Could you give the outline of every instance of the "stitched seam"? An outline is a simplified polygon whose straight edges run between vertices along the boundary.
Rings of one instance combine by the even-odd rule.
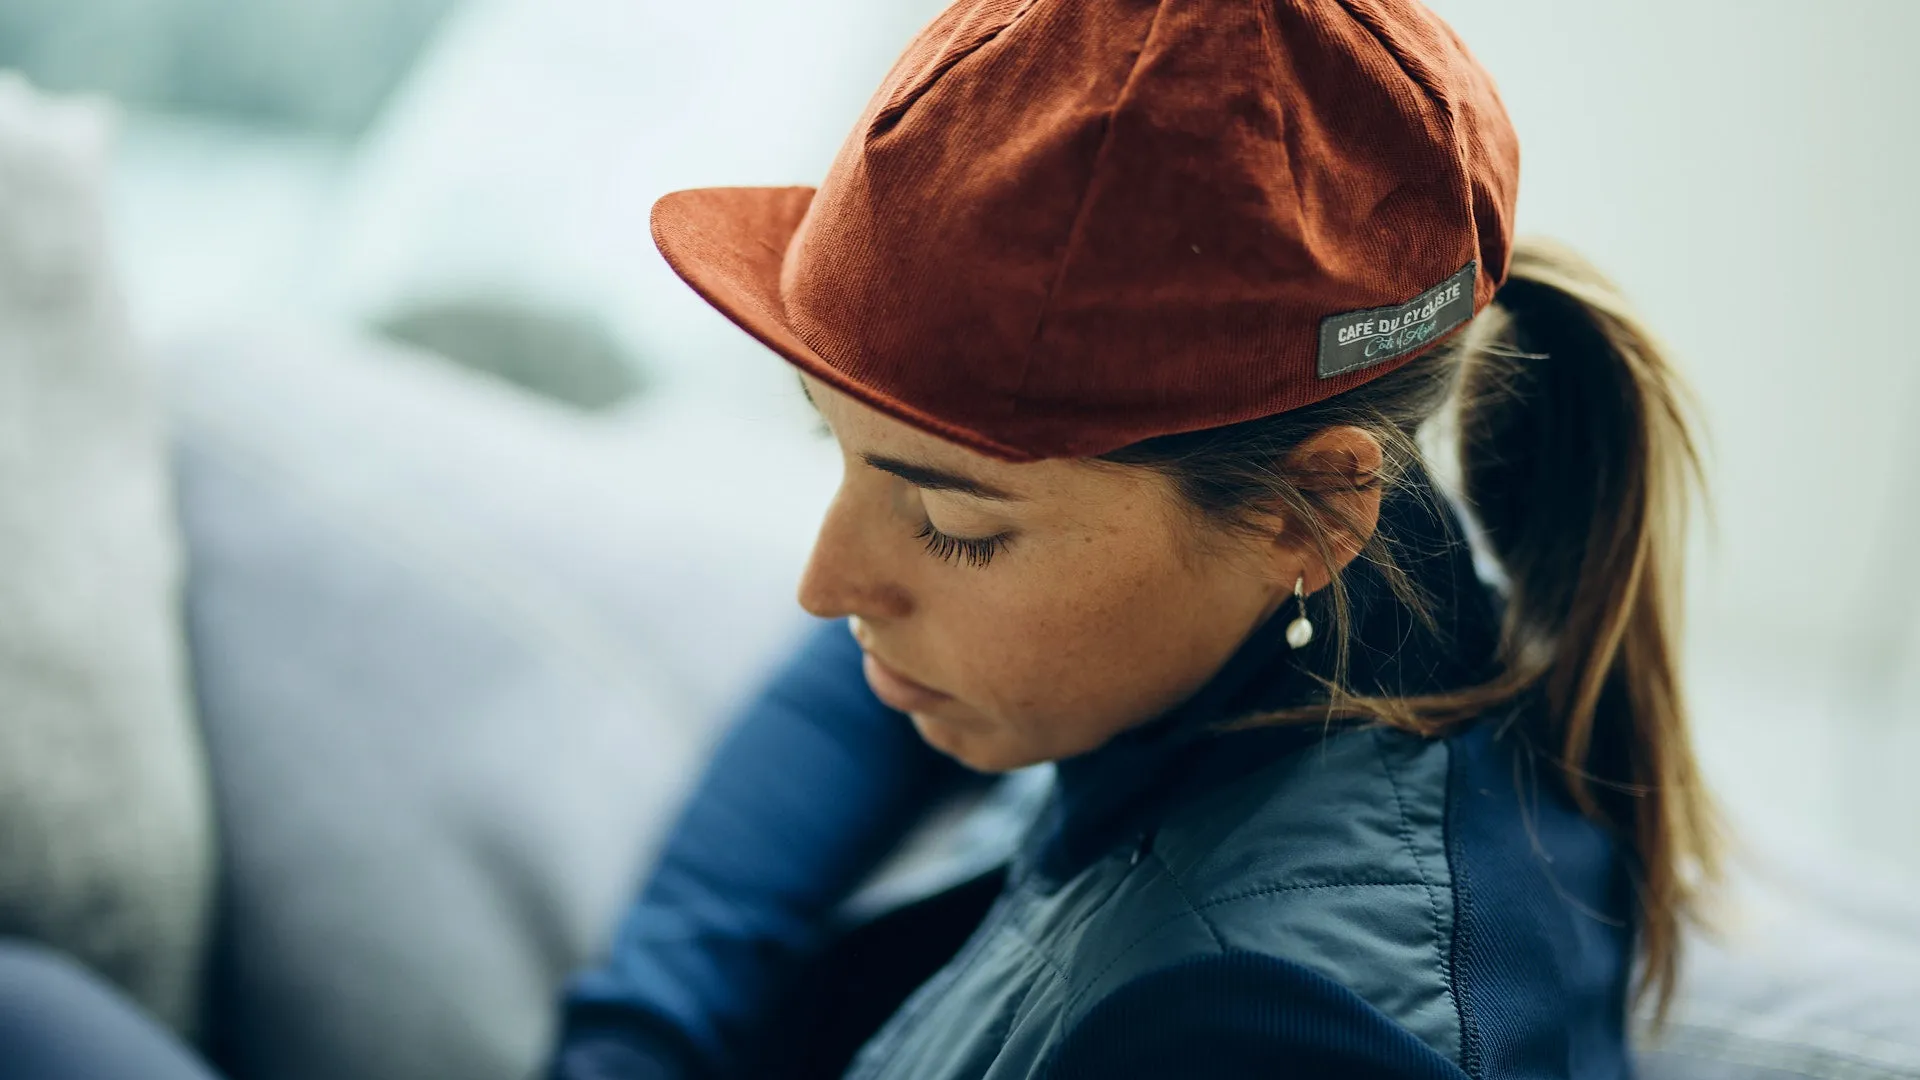
[[[1472,906],[1470,873],[1467,862],[1455,858],[1459,842],[1456,791],[1466,782],[1458,775],[1464,767],[1451,743],[1447,743],[1449,788],[1443,823],[1443,842],[1450,874],[1450,884],[1454,905],[1454,921],[1452,939],[1449,946],[1449,984],[1457,989],[1453,996],[1459,1025],[1461,1042],[1461,1067],[1474,1080],[1484,1077],[1483,1053],[1471,995],[1457,991],[1462,981],[1461,973],[1467,962],[1465,954],[1473,947],[1473,931],[1469,928]]]
[[[1068,980],[1063,968],[1041,945],[1025,932],[1024,928],[1010,921],[1005,927],[1012,937],[1038,959],[1055,979],[1064,983]]]
[[[1043,949],[1041,945],[1025,933],[1023,928],[1010,924],[1010,928],[1020,942],[1036,955],[1065,987],[1071,990],[1072,982],[1066,973],[1065,964],[1057,960]],[[1092,921],[1111,904],[1130,874],[1124,872],[1114,882],[1112,887],[1083,919],[1073,925],[1074,930]],[[1070,994],[1065,1008],[1070,1010],[1077,998]],[[1025,1016],[1016,1016],[1014,1028],[1024,1022]],[[1102,974],[1108,969],[1102,968]]]
[[[1067,928],[1068,932],[1077,931],[1095,920],[1112,904],[1131,875],[1136,872],[1135,868],[1129,867],[1117,876],[1104,896],[1079,920]]]
[[[990,1044],[998,1044],[1000,1049],[995,1055],[995,1059],[1004,1052],[1011,1035],[1021,1021],[1021,1014],[1027,999],[1031,999],[1033,988],[1030,984],[1027,993],[1020,1002],[1015,1003],[995,1025],[996,1031],[984,1041]]]
[[[1194,912],[1260,896],[1319,890],[1363,888],[1424,888],[1421,882],[1379,881],[1337,882],[1267,887],[1221,897],[1199,905]],[[1069,1013],[1112,968],[1118,965],[1126,956],[1173,924],[1185,919],[1188,913],[1180,913],[1164,918],[1120,950],[1113,958],[1089,979],[1085,987],[1069,1001],[1066,1008]]]
[[[1208,935],[1218,949],[1225,953],[1227,947],[1214,925],[1200,912],[1178,880],[1171,867],[1157,849],[1151,852],[1154,859],[1161,867],[1165,875],[1175,892],[1206,931]]]
[[[1279,70],[1281,59],[1281,52],[1278,41],[1278,31],[1273,24],[1275,19],[1275,6],[1271,4],[1260,4],[1255,9],[1255,22],[1259,30],[1262,47],[1262,51],[1266,56],[1268,65],[1266,70],[1269,76],[1269,85],[1272,86],[1272,73]]]
[[[1433,888],[1413,841],[1413,835],[1400,785],[1384,745],[1384,734],[1376,733],[1373,740],[1377,757],[1392,789],[1401,825],[1402,839],[1422,883],[1432,919],[1432,933],[1435,968],[1448,1004],[1458,1017],[1458,1008],[1446,962],[1448,936],[1444,933]]]
[[[1426,883],[1418,881],[1352,881],[1264,887],[1227,895],[1210,900],[1199,906],[1203,908],[1211,908],[1246,899],[1293,892],[1357,888],[1411,888],[1426,889]]]
[[[1370,13],[1362,11],[1349,0],[1338,0],[1339,7],[1374,41],[1393,64],[1411,82],[1418,87],[1431,105],[1436,106],[1445,127],[1449,131],[1453,129],[1451,103],[1441,86],[1433,81],[1433,73],[1427,70],[1424,64],[1411,62],[1392,41]]]
[[[1060,964],[1018,926],[1008,926],[1015,941],[1041,962],[1049,975],[1062,986],[1070,989],[1071,984]],[[1010,1018],[999,1038],[1004,1052],[1006,1041],[1030,1019],[1035,1011],[1033,1006],[1041,985],[1036,981],[1029,983],[1019,1001],[1014,1004]]]
[[[1070,1015],[1106,974],[1121,962],[1124,958],[1141,945],[1155,937],[1168,927],[1188,917],[1190,912],[1182,912],[1161,920],[1117,953],[1087,981],[1086,985],[1067,1002],[1065,1012]]]
[[[977,35],[967,43],[954,49],[949,57],[926,72],[913,85],[901,88],[895,99],[877,112],[868,126],[868,138],[877,138],[886,135],[903,120],[904,116],[953,70],[1010,30],[1033,5],[1034,0],[1026,0],[1009,15],[1006,21],[991,31]]]
[[[1018,415],[1026,386],[1032,373],[1034,357],[1052,306],[1070,267],[1082,232],[1093,192],[1101,177],[1101,170],[1113,141],[1113,121],[1128,100],[1160,18],[1166,7],[1165,0],[1157,5],[1126,78],[1114,101],[1104,114],[1101,141],[1095,153],[1088,181],[1083,191],[1067,234],[1064,252],[1053,280],[1049,285],[1027,347],[1020,378],[1010,398],[1009,417]]]

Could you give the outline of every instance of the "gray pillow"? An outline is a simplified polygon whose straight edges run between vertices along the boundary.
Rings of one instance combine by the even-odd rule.
[[[202,952],[212,845],[202,759],[189,705],[177,611],[177,542],[149,378],[129,350],[122,309],[109,270],[100,209],[105,122],[90,109],[47,102],[15,78],[0,74],[0,933],[33,937],[67,951],[116,982],[172,1027],[191,1029]]]
[[[1690,940],[1682,992],[1665,1033],[1644,1038],[1639,1055],[1641,1080],[1920,1080],[1920,908],[1915,904],[1920,882],[1874,867],[1858,856],[1768,849],[1744,856],[1712,933]]]
[[[791,591],[833,464],[780,436],[682,408],[637,431],[595,425],[510,387],[389,347],[278,336],[236,336],[175,351],[176,464],[191,563],[190,628],[227,859],[210,1015],[223,1065],[245,1080],[412,1080],[433,1076],[504,1080],[528,1074],[545,1050],[559,982],[600,949],[720,716],[801,631]]]

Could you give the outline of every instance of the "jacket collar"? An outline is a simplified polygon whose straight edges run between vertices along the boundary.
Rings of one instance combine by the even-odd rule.
[[[1307,599],[1307,615],[1322,632],[1307,648],[1291,650],[1284,630],[1299,611],[1290,600],[1251,632],[1201,689],[1161,717],[1117,736],[1095,751],[1057,762],[1054,789],[1015,861],[1014,873],[1062,881],[1121,842],[1137,839],[1185,791],[1215,785],[1249,772],[1324,737],[1324,725],[1292,725],[1221,734],[1218,726],[1241,715],[1323,701],[1323,690],[1311,674],[1333,670],[1332,605],[1324,592]],[[1396,595],[1379,567],[1358,560],[1345,572],[1353,620],[1347,684],[1358,690],[1384,694],[1422,694],[1473,685],[1494,675],[1498,627],[1497,599],[1477,576],[1458,515],[1428,485],[1419,482],[1403,485],[1382,507],[1381,528],[1393,544],[1402,570],[1427,601],[1432,626],[1417,617]]]

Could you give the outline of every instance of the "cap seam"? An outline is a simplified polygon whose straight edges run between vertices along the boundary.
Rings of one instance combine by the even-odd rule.
[[[1068,230],[1059,266],[1044,296],[1022,361],[1020,377],[1011,394],[1007,412],[1008,420],[1019,415],[1024,394],[1034,366],[1034,358],[1055,300],[1067,274],[1080,239],[1093,192],[1113,141],[1114,119],[1130,99],[1155,32],[1168,0],[1158,0],[1154,12],[1121,88],[1102,117],[1104,127],[1089,175]]]
[[[954,70],[1008,32],[1032,9],[1037,0],[1021,0],[1016,8],[990,32],[978,34],[966,44],[954,50],[950,56],[894,95],[895,99],[878,108],[866,126],[867,138],[871,140],[891,133],[911,110]]]
[[[1429,74],[1415,68],[1424,65],[1412,65],[1370,16],[1359,10],[1351,0],[1336,0],[1337,6],[1373,41],[1410,83],[1417,87],[1429,105],[1436,109],[1444,130],[1450,134],[1454,131],[1453,105],[1444,88],[1434,84]]]

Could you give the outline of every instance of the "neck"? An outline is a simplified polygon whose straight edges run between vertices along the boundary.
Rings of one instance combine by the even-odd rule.
[[[1325,701],[1323,678],[1333,675],[1338,639],[1330,600],[1324,591],[1306,600],[1307,616],[1324,631],[1306,648],[1289,649],[1284,629],[1298,611],[1290,600],[1255,627],[1209,681],[1180,705],[1150,723],[1124,733],[1092,752],[1058,762],[1055,796],[1037,827],[1030,851],[1041,868],[1064,874],[1105,848],[1185,785],[1219,780],[1215,773],[1255,768],[1324,736],[1326,725],[1294,725],[1221,733],[1223,723],[1251,714],[1313,705]],[[1362,559],[1343,572],[1349,603],[1347,687],[1357,693],[1382,696],[1426,694],[1473,685],[1491,676],[1499,627],[1494,599],[1475,573],[1464,530],[1454,513],[1425,483],[1406,483],[1382,506],[1381,529],[1421,610],[1396,593],[1384,570]]]

